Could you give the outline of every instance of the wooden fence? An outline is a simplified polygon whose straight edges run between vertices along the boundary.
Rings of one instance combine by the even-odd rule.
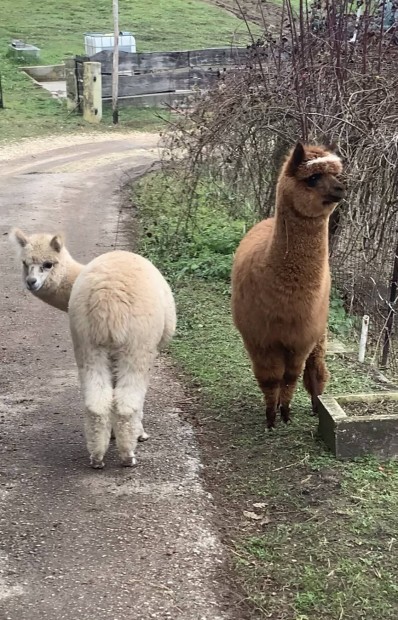
[[[175,100],[181,100],[198,90],[205,90],[221,79],[226,72],[244,63],[248,56],[248,49],[230,47],[185,51],[138,53],[119,52],[119,103],[123,105],[161,107]],[[77,56],[72,60],[66,62],[67,72],[67,93],[68,99],[75,101],[75,106],[80,107],[83,96],[83,82],[84,62],[101,62],[102,100],[106,102],[111,100],[113,51],[102,51],[92,56]]]

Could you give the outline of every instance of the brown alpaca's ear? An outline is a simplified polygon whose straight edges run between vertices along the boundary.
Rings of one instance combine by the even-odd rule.
[[[305,158],[305,153],[304,148],[301,142],[298,142],[295,147],[288,161],[287,165],[286,172],[288,176],[294,176],[296,173],[299,166],[301,165]]]
[[[57,234],[52,238],[50,242],[50,246],[57,252],[60,252],[64,244],[62,235],[61,234]]]
[[[28,238],[21,230],[17,228],[13,228],[10,232],[10,237],[11,242],[13,242],[17,244],[22,248],[23,248],[27,245],[29,241]]]
[[[326,141],[325,146],[326,150],[332,153],[337,154],[338,154],[338,150],[339,151],[337,143],[334,141],[330,143]]]

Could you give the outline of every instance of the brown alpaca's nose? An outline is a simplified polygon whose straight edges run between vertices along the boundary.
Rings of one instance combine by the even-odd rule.
[[[337,200],[340,200],[344,198],[345,194],[345,188],[343,184],[339,182],[335,182],[335,183],[331,189],[330,193],[333,198]]]

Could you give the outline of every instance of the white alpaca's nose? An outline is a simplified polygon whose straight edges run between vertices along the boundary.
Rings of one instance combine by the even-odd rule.
[[[38,287],[38,282],[37,278],[33,276],[29,276],[26,280],[27,288],[30,290],[36,290]]]

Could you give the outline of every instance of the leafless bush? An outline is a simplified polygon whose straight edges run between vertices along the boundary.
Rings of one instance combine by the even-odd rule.
[[[264,37],[249,47],[246,64],[229,71],[213,90],[201,96],[190,110],[180,113],[180,119],[165,136],[165,145],[169,156],[184,153],[184,159],[179,163],[178,170],[193,193],[200,178],[208,174],[214,182],[234,193],[235,200],[230,209],[239,215],[243,206],[250,205],[253,217],[266,217],[272,212],[277,171],[287,150],[296,139],[336,144],[346,163],[348,198],[331,223],[331,258],[336,281],[351,311],[371,314],[374,338],[381,345],[388,317],[395,313],[395,299],[388,298],[398,235],[398,78],[396,68],[398,64],[397,23],[386,26],[385,3],[373,12],[373,2],[366,0],[361,19],[357,20],[352,4],[345,0],[316,3],[310,7],[302,0],[296,17],[290,0],[286,0],[283,9],[283,19],[278,33],[265,29]]]

